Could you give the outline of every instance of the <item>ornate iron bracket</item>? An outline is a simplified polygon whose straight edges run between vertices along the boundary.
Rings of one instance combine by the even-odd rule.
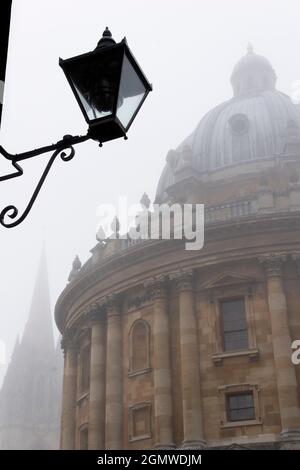
[[[23,222],[31,210],[38,195],[54,162],[59,155],[64,162],[70,161],[75,155],[74,145],[84,142],[90,139],[90,135],[80,136],[74,136],[66,135],[62,140],[54,144],[34,150],[17,155],[11,155],[0,145],[0,152],[7,160],[11,161],[12,165],[17,171],[4,176],[0,176],[0,182],[9,180],[23,175],[23,170],[19,164],[19,162],[27,160],[36,156],[44,154],[49,152],[53,152],[40,179],[36,188],[27,206],[21,216],[16,220],[19,214],[17,207],[13,205],[9,205],[2,210],[0,214],[0,224],[6,228],[12,228],[17,226]],[[13,220],[12,222],[5,222],[7,217]]]

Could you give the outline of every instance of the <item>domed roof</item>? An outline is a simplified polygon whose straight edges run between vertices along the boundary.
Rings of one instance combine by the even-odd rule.
[[[160,179],[157,190],[157,201],[165,200],[165,190],[174,183],[177,170],[183,166],[186,160],[190,161],[192,168],[199,172],[208,172],[240,162],[261,159],[272,156],[283,154],[287,139],[288,126],[293,123],[294,127],[300,127],[300,107],[294,104],[288,96],[275,89],[276,75],[268,60],[261,56],[255,54],[249,46],[248,53],[235,66],[231,79],[234,91],[234,97],[211,110],[203,118],[194,132],[174,151],[170,151],[167,157],[167,162]]]

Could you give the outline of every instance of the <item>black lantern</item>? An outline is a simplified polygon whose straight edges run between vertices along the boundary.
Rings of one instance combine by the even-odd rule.
[[[46,179],[49,172],[55,161],[59,157],[66,163],[75,157],[75,146],[90,139],[100,142],[100,147],[104,142],[122,137],[127,138],[126,134],[152,87],[141,70],[130,50],[125,39],[117,45],[107,27],[96,49],[92,52],[66,60],[60,59],[60,65],[63,69],[81,109],[89,126],[87,134],[82,136],[65,135],[62,139],[53,144],[15,155],[8,152],[0,145],[0,154],[7,160],[11,162],[12,170],[8,173],[0,176],[0,182],[23,176],[24,171],[20,163],[46,153],[52,152],[30,200],[21,213],[15,205],[9,205],[0,211],[0,225],[7,228],[14,228],[23,222],[30,212]]]
[[[118,43],[116,43],[107,27],[102,38],[94,51],[65,60],[60,59],[60,65],[63,69],[79,105],[89,126],[89,136],[101,143],[121,137],[126,138],[126,134],[152,87],[143,73],[130,50],[125,39]]]

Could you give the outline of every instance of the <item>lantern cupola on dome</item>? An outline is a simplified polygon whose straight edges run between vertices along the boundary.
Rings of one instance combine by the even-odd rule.
[[[277,78],[275,72],[270,63],[265,57],[254,53],[252,44],[248,44],[247,53],[244,57],[241,58],[234,68],[231,78],[231,83],[233,87],[234,96],[239,96],[255,94],[258,92],[269,91],[274,91]]]

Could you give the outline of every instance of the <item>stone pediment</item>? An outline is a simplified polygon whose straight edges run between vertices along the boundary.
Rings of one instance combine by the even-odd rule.
[[[252,284],[254,280],[253,278],[236,273],[228,272],[224,272],[219,274],[219,275],[208,281],[203,284],[202,284],[201,288],[204,289],[208,289],[225,286],[244,283],[245,284]]]

